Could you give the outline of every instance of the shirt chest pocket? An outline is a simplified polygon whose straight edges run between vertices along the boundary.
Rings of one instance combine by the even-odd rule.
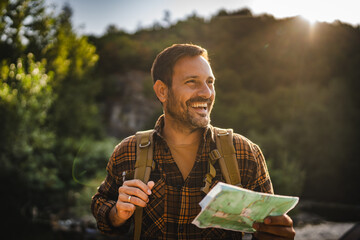
[[[165,194],[165,181],[162,177],[161,179],[157,181],[151,191],[153,193],[150,196],[150,201],[153,200],[159,199],[163,199]]]

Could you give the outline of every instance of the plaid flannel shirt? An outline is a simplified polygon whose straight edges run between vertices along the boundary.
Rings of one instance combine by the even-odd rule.
[[[194,166],[186,180],[184,180],[171,154],[168,146],[161,135],[164,122],[163,115],[157,122],[155,126],[153,159],[156,165],[155,170],[151,172],[150,180],[155,182],[149,201],[143,212],[142,230],[141,239],[242,239],[242,233],[214,228],[199,229],[191,223],[201,210],[199,203],[205,195],[200,189],[204,186],[204,178],[208,168],[208,158],[210,151],[216,147],[211,125],[205,130],[197,154]],[[116,146],[107,166],[107,177],[93,197],[91,208],[97,222],[98,229],[104,234],[123,234],[128,232],[133,221],[133,216],[121,227],[115,228],[110,225],[108,215],[111,209],[116,203],[118,195],[118,189],[123,183],[122,173],[134,171],[136,159],[136,136],[130,136]],[[258,146],[239,134],[233,134],[233,140],[241,178],[242,187],[252,190],[269,193],[273,193],[272,185],[264,158]],[[211,188],[220,181],[225,182],[218,163],[215,163],[216,176],[213,180]]]

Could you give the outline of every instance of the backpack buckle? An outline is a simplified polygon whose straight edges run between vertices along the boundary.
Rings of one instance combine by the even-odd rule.
[[[220,132],[220,130],[217,134],[217,136],[221,137],[219,136],[225,136],[229,135],[229,132],[227,131]]]
[[[141,143],[139,145],[140,148],[145,148],[149,146],[150,146],[151,143],[150,140],[145,144]]]
[[[217,160],[221,158],[221,156],[220,152],[216,149],[215,149],[213,150],[209,153],[209,156],[212,164],[214,164]]]

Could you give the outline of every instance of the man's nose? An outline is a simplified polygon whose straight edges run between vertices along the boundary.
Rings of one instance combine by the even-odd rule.
[[[214,93],[214,89],[206,84],[202,84],[198,94],[201,97],[207,99],[211,97]]]

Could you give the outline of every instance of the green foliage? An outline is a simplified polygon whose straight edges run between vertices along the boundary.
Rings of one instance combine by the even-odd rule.
[[[268,167],[273,184],[275,192],[279,194],[291,195],[300,196],[303,192],[303,188],[305,181],[306,173],[297,155],[291,153],[291,146],[287,142],[282,132],[277,131],[274,129],[269,129],[268,131],[260,133],[253,131],[250,132],[251,139],[257,142],[263,150],[266,157]]]
[[[31,155],[39,149],[47,149],[51,148],[54,141],[54,135],[52,131],[46,128],[46,117],[50,107],[54,99],[53,93],[49,83],[53,80],[52,73],[47,74],[43,63],[33,61],[33,55],[29,54],[26,63],[22,59],[18,59],[17,63],[8,65],[4,62],[1,67],[0,104],[1,125],[6,127],[1,132],[1,143],[2,153],[12,153],[17,158],[25,158]]]
[[[92,77],[92,71],[98,59],[95,47],[89,43],[87,38],[76,34],[71,23],[71,9],[65,6],[60,14],[49,13],[48,9],[43,0],[13,0],[0,3],[0,62],[0,123],[2,127],[0,131],[0,160],[1,186],[7,196],[1,200],[7,208],[4,214],[14,216],[6,223],[10,226],[26,224],[26,219],[39,217],[47,220],[51,213],[66,212],[71,202],[71,193],[84,186],[75,182],[72,175],[72,169],[74,161],[82,163],[86,162],[87,178],[95,176],[97,168],[104,169],[104,162],[109,156],[109,147],[113,149],[114,143],[104,138],[96,98],[101,88],[99,78]],[[85,141],[92,148],[85,147],[87,153],[78,153]]]
[[[117,139],[109,138],[104,140],[99,141],[95,141],[86,139],[78,142],[72,143],[76,145],[78,150],[74,159],[73,158],[72,173],[73,180],[82,185],[90,187],[98,187],[100,182],[104,179],[94,185],[88,182],[91,178],[100,174],[103,178],[106,172],[105,170],[108,160],[114,150],[114,146],[118,143]],[[67,140],[71,143],[71,140]]]
[[[49,120],[57,136],[61,135],[65,137],[76,136],[80,136],[83,134],[101,135],[101,130],[98,125],[99,120],[95,97],[98,95],[101,84],[98,79],[91,78],[91,71],[97,62],[98,58],[95,47],[88,42],[87,38],[83,36],[79,37],[74,31],[71,22],[72,10],[66,5],[59,15],[49,11],[43,0],[15,0],[5,2],[1,9],[2,13],[0,20],[0,28],[5,30],[1,33],[0,46],[0,59],[5,59],[12,62],[30,52],[34,54],[35,59],[44,59],[47,63],[48,70],[54,72],[54,76],[51,85],[53,90],[53,94],[57,96],[51,108]],[[72,122],[68,121],[72,117]]]
[[[85,216],[89,216],[89,207],[91,204],[92,197],[97,191],[98,187],[105,178],[106,177],[106,173],[105,171],[101,172],[99,171],[95,177],[89,178],[82,189],[78,191],[72,191],[68,194],[72,199],[73,203],[70,208],[71,215],[84,217]],[[92,220],[95,221],[94,217]],[[103,165],[102,167],[104,169],[105,169]]]
[[[44,4],[44,0],[6,0],[1,2],[0,9],[0,34],[1,38],[0,45],[0,50],[1,59],[7,59],[13,62],[22,55],[30,52],[34,53],[35,57],[39,59],[42,49],[53,39],[52,31],[52,27],[54,24],[54,19],[50,14],[46,13],[46,8]]]
[[[71,137],[80,137],[84,135],[91,135],[97,138],[101,133],[101,127],[99,127],[100,120],[95,99],[99,92],[101,84],[98,79],[91,77],[92,70],[98,59],[95,47],[88,42],[86,37],[78,37],[73,30],[71,23],[71,8],[65,7],[59,17],[55,25],[54,41],[51,41],[43,51],[43,55],[47,60],[49,64],[49,68],[55,73],[53,84],[54,91],[57,95],[57,98],[53,105],[51,110],[50,121],[54,128],[57,136],[66,138]]]
[[[301,170],[301,167],[299,161],[290,161],[287,157],[285,152],[283,158],[279,158],[275,161],[279,164],[281,164],[281,167],[275,168],[273,165],[274,160],[270,159],[267,160],[268,167],[273,184],[274,190],[277,194],[282,194],[286,195],[299,196],[303,193],[303,188],[305,181],[306,174],[304,170]]]
[[[53,78],[53,74],[46,72],[45,65],[40,62],[34,62],[33,57],[30,53],[25,61],[19,59],[16,64],[7,65],[4,62],[1,67],[0,104],[1,125],[4,126],[1,131],[0,169],[1,173],[1,187],[9,190],[4,192],[11,195],[21,195],[24,197],[15,199],[7,204],[10,208],[14,212],[16,217],[16,211],[10,207],[18,208],[24,207],[25,202],[31,206],[35,205],[42,205],[52,198],[50,197],[46,200],[39,201],[39,196],[35,193],[51,191],[52,192],[63,188],[64,182],[60,179],[57,159],[52,150],[55,143],[55,136],[53,131],[46,126],[47,115],[51,105],[54,100],[54,96],[50,84]],[[18,183],[15,188],[8,189],[9,178]]]

